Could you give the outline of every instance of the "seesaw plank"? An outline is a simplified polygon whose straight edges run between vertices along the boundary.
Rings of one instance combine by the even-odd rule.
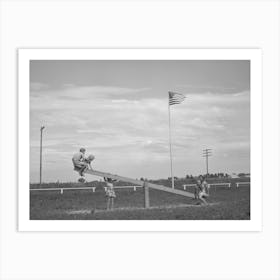
[[[120,181],[127,182],[137,185],[139,185],[143,187],[145,183],[146,188],[147,187],[154,189],[171,193],[188,197],[193,198],[194,198],[194,194],[182,190],[174,189],[164,186],[138,180],[121,176],[116,175],[104,172],[93,170],[86,170],[85,173],[97,176],[110,178],[113,179]]]

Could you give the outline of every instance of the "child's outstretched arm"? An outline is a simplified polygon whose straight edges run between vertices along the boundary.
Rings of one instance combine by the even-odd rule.
[[[91,165],[91,162],[89,162],[88,166],[90,170],[94,170],[93,169]]]

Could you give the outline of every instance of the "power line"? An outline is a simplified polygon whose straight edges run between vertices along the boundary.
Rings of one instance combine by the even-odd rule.
[[[208,159],[211,155],[212,157],[212,149],[206,148],[208,149],[204,149],[203,151],[203,155],[202,156],[206,158],[206,171],[207,177],[209,173],[208,166],[209,166]]]

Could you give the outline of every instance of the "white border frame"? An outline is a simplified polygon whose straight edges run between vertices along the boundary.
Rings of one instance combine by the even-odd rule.
[[[18,49],[18,95],[19,99],[18,128],[19,137],[18,142],[19,159],[18,194],[19,201],[18,210],[18,230],[21,231],[261,231],[262,227],[262,159],[260,155],[262,148],[262,92],[261,49]],[[27,161],[29,162],[29,64],[30,60],[132,60],[138,60],[251,60],[251,66],[251,152],[251,219],[242,221],[236,220],[230,220],[222,221],[214,220],[200,221],[184,220],[160,221],[156,220],[148,221],[127,221],[119,220],[115,221],[77,220],[29,220],[29,165]]]

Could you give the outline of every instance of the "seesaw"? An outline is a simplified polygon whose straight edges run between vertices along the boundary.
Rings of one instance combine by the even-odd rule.
[[[145,181],[129,178],[112,174],[104,172],[89,169],[84,172],[85,173],[92,175],[103,177],[114,179],[120,181],[126,182],[141,186],[144,188],[145,206],[145,208],[149,208],[150,204],[149,199],[149,188],[154,189],[178,195],[180,195],[191,198],[194,198],[194,194],[191,193],[186,191],[171,188],[161,185],[155,184]]]

